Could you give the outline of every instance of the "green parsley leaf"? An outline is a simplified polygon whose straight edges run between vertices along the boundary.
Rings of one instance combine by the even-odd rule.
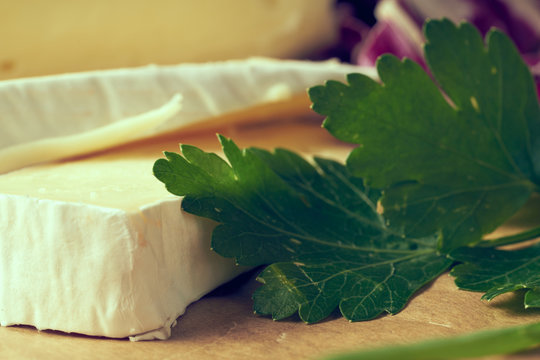
[[[451,261],[436,252],[436,236],[421,238],[407,238],[387,227],[385,220],[377,211],[377,202],[381,192],[365,187],[362,180],[351,176],[346,167],[336,162],[317,158],[313,165],[291,151],[279,149],[272,153],[259,149],[250,148],[242,151],[230,140],[220,137],[222,147],[230,165],[214,154],[206,153],[192,146],[181,146],[182,154],[165,153],[167,159],[160,159],[155,163],[154,174],[174,194],[184,196],[183,209],[191,213],[213,219],[219,223],[213,233],[212,245],[214,250],[225,257],[234,257],[239,264],[254,266],[271,263],[258,278],[263,284],[253,296],[255,312],[280,319],[299,313],[300,318],[309,323],[320,321],[332,313],[338,306],[345,317],[354,321],[371,319],[384,312],[395,313],[401,310],[416,291],[449,267]]]
[[[314,111],[327,116],[324,125],[336,138],[359,145],[349,156],[346,164],[355,176],[363,177],[370,186],[384,189],[383,207],[385,215],[392,227],[413,237],[427,236],[441,228],[443,235],[440,246],[443,251],[478,242],[484,234],[491,232],[522,207],[539,183],[540,165],[540,112],[532,76],[511,41],[501,32],[494,30],[487,35],[485,47],[479,32],[467,22],[457,26],[447,20],[437,21],[427,21],[424,29],[427,42],[425,49],[426,60],[438,84],[417,64],[407,59],[401,61],[390,55],[384,55],[376,62],[381,84],[361,74],[351,74],[346,85],[335,81],[309,89]]]
[[[540,307],[540,243],[530,247],[517,250],[501,250],[490,248],[460,248],[453,251],[450,255],[454,260],[463,262],[452,269],[451,274],[456,277],[455,282],[459,288],[471,291],[485,292],[482,298],[488,301],[504,293],[527,288],[524,298],[524,307]]]
[[[338,307],[343,315],[350,320],[369,320],[381,314],[399,312],[418,289],[444,271],[455,261],[462,261],[452,272],[460,288],[486,292],[483,298],[490,299],[505,292],[526,288],[525,302],[528,307],[540,307],[540,245],[517,251],[505,251],[484,247],[521,241],[537,234],[537,229],[467,248],[481,241],[483,235],[494,230],[524,205],[540,183],[540,110],[532,77],[510,40],[496,29],[487,35],[485,46],[481,36],[469,23],[456,26],[447,20],[427,22],[424,29],[427,41],[425,48],[426,60],[434,80],[418,64],[406,59],[402,61],[390,55],[382,56],[376,64],[381,83],[359,74],[348,75],[348,84],[332,81],[309,90],[314,110],[327,117],[323,125],[340,140],[360,145],[350,153],[346,167],[338,162],[316,158],[311,164],[293,152],[281,149],[271,152],[254,148],[240,150],[231,140],[220,137],[226,160],[192,146],[181,146],[182,155],[168,152],[154,164],[154,174],[174,194],[184,197],[182,207],[188,212],[215,220],[218,224],[213,233],[212,246],[215,251],[244,265],[269,265],[258,278],[263,285],[253,295],[255,312],[281,319],[297,313],[309,324],[327,317]]]

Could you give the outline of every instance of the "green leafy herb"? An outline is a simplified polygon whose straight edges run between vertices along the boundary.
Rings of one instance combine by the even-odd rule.
[[[403,228],[405,233],[415,237],[428,235],[440,229],[443,233],[441,248],[445,251],[480,241],[482,235],[492,231],[522,206],[537,188],[539,172],[539,141],[540,113],[532,76],[511,41],[499,31],[489,32],[486,48],[479,33],[472,25],[465,23],[457,27],[448,20],[427,22],[425,28],[427,43],[425,47],[426,60],[438,84],[434,83],[426,72],[412,60],[401,61],[388,54],[378,59],[377,68],[382,84],[360,74],[350,74],[347,85],[333,81],[309,90],[315,112],[328,116],[323,125],[338,139],[361,145],[350,154],[347,163],[353,174],[364,178],[372,186],[384,189],[385,194],[382,200],[386,216],[394,228]]]
[[[522,289],[528,289],[524,297],[525,307],[540,307],[540,245],[536,245],[520,250],[500,250],[489,248],[461,248],[451,252],[451,258],[464,263],[456,266],[451,273],[456,279],[456,283],[460,289],[485,292],[482,298],[488,301],[501,294]]]
[[[241,150],[229,139],[220,138],[227,161],[192,146],[181,146],[182,154],[168,153],[154,164],[154,173],[170,192],[184,197],[183,210],[217,221],[211,244],[215,251],[244,265],[268,265],[258,278],[263,284],[253,295],[255,312],[281,319],[296,313],[306,322],[318,322],[339,307],[345,317],[352,320],[372,319],[382,313],[398,313],[418,289],[457,262],[453,273],[459,286],[466,289],[486,292],[485,299],[520,288],[527,288],[526,306],[536,306],[540,301],[539,246],[517,251],[504,251],[486,247],[518,242],[538,235],[538,229],[490,242],[482,241],[483,235],[495,229],[524,205],[540,184],[540,110],[532,77],[510,40],[497,29],[488,33],[485,45],[481,36],[470,24],[455,25],[447,20],[426,22],[426,58],[432,77],[414,62],[385,55],[376,63],[381,83],[360,74],[348,75],[348,84],[330,81],[309,91],[315,111],[327,116],[324,125],[338,139],[359,145],[348,157],[346,166],[333,161],[316,158],[312,164],[290,151],[279,149],[273,152],[252,148]]]
[[[344,166],[336,162],[317,158],[314,165],[287,150],[277,150],[273,153],[258,149],[239,150],[233,142],[221,137],[222,146],[231,166],[218,157],[189,146],[182,146],[183,157],[174,153],[166,153],[167,160],[163,159],[156,161],[154,172],[173,194],[184,195],[183,208],[189,212],[214,219],[221,224],[214,230],[212,242],[213,249],[224,256],[235,257],[240,264],[249,265],[272,264],[263,271],[259,278],[264,285],[253,295],[255,311],[261,314],[271,314],[274,319],[282,319],[297,312],[304,321],[311,323],[325,318],[339,306],[343,315],[352,321],[372,319],[383,312],[396,313],[404,307],[411,296],[422,286],[447,269],[451,261],[436,252],[436,236],[418,239],[406,238],[388,228],[376,205],[381,192],[364,187],[361,179],[353,178]]]
[[[425,360],[443,360],[460,359],[496,355],[509,354],[530,349],[540,344],[540,322],[501,329],[486,330],[464,335],[425,341],[408,345],[388,346],[376,349],[333,355],[325,358],[327,360]]]

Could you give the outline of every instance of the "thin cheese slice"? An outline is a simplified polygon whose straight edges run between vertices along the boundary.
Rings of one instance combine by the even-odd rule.
[[[160,108],[117,122],[80,133],[60,137],[46,138],[8,147],[0,151],[0,173],[38,163],[56,160],[71,156],[81,155],[115,146],[120,142],[127,142],[136,138],[169,120],[173,116],[180,110],[181,95],[177,94],[171,101]]]
[[[134,69],[124,69],[5,81],[0,82],[0,111],[2,118],[2,131],[0,135],[0,173],[10,171],[18,167],[103,149],[115,145],[181,128],[199,127],[210,120],[215,127],[216,117],[241,111],[249,107],[269,105],[281,102],[289,103],[298,93],[304,95],[307,88],[330,79],[342,80],[347,73],[361,71],[372,74],[373,70],[369,68],[360,68],[332,61],[322,62],[288,61],[259,58],[244,60],[199,64],[188,64],[166,67],[151,66]],[[155,114],[161,108],[179,94],[183,97],[182,110],[176,112],[174,104]],[[250,120],[244,115],[219,119],[230,122]],[[94,136],[80,137],[93,132],[100,137],[98,142]],[[141,126],[141,119],[152,126]],[[155,121],[156,116],[161,116],[163,121]],[[102,141],[102,134],[106,134],[107,141]],[[52,149],[47,144],[59,144]],[[111,126],[118,123],[125,124],[121,126]],[[307,106],[305,100],[300,106]],[[74,141],[78,146],[71,146]]]

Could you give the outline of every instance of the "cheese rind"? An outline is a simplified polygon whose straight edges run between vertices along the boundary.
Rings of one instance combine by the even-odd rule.
[[[116,146],[120,142],[127,142],[138,138],[168,120],[180,110],[181,95],[177,94],[166,104],[159,108],[140,115],[81,133],[59,137],[47,138],[17,145],[11,146],[5,149],[0,149],[0,173],[6,172],[31,165],[94,152]]]
[[[0,214],[10,214],[0,217],[0,254],[7,254],[0,263],[0,325],[29,324],[39,329],[49,329],[111,337],[126,337],[150,332],[150,338],[159,337],[168,337],[172,323],[185,311],[186,306],[217,286],[238,274],[242,270],[233,265],[230,259],[224,259],[211,252],[209,242],[212,226],[210,222],[179,211],[181,199],[173,198],[143,207],[138,211],[131,212],[79,203],[63,202],[16,195],[0,195]]]

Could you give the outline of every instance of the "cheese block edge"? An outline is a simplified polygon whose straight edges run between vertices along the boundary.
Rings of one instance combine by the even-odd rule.
[[[51,329],[82,334],[118,338],[148,333],[159,338],[160,331],[152,334],[153,330],[168,329],[185,310],[186,306],[219,285],[245,270],[211,252],[209,242],[212,223],[180,211],[181,199],[170,199],[142,207],[138,213],[84,204],[39,199],[16,195],[0,195],[0,213],[12,215],[0,217],[0,254],[10,254],[0,262],[0,325],[5,326],[19,324],[33,325],[38,329]],[[41,235],[36,239],[36,232]],[[38,229],[45,226],[49,229]]]

